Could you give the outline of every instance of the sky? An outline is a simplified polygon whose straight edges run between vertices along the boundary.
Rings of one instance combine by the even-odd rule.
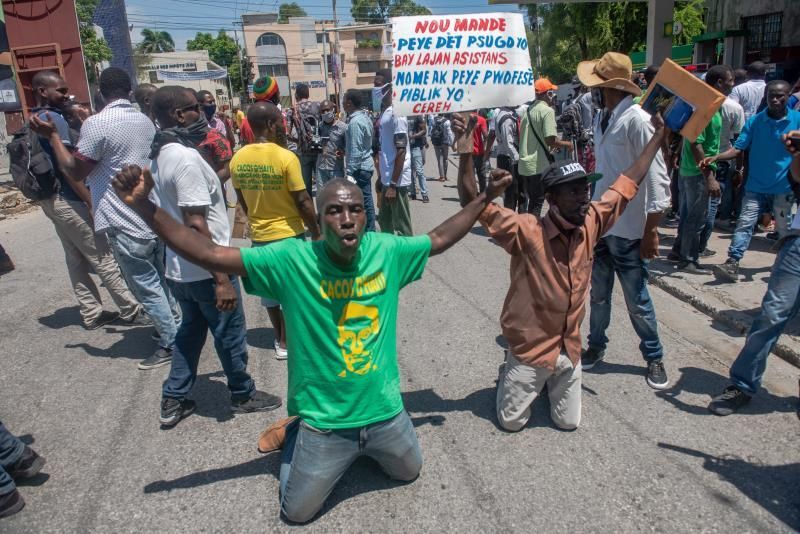
[[[225,29],[232,35],[235,21],[241,21],[240,14],[251,13],[277,12],[279,5],[285,0],[126,0],[126,4],[129,23],[134,27],[130,37],[134,44],[142,40],[140,33],[143,28],[147,28],[168,31],[174,39],[177,50],[185,50],[187,40],[192,39],[198,31],[216,34],[219,29]],[[500,5],[488,5],[488,0],[419,0],[418,3],[426,6],[435,14],[447,14],[493,12],[517,12],[518,8],[516,4]],[[297,0],[307,13],[317,19],[333,19],[332,0]],[[340,0],[337,4],[337,16],[342,23],[351,22],[350,9],[350,0]]]

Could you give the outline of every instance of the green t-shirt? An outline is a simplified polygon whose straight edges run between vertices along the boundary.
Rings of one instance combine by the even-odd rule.
[[[698,137],[694,144],[701,144],[706,157],[717,155],[719,152],[722,121],[721,113],[718,111]],[[684,138],[681,158],[680,171],[680,175],[685,176],[698,176],[702,174],[693,156],[690,143]],[[716,165],[711,165],[712,168],[716,169]]]
[[[396,350],[396,327],[399,290],[422,276],[431,248],[429,236],[402,237],[381,233],[368,232],[363,236],[356,261],[351,269],[344,269],[330,261],[322,241],[285,240],[265,247],[240,249],[247,276],[241,280],[248,293],[277,300],[281,303],[286,321],[288,348],[288,414],[299,416],[315,428],[328,429],[360,427],[394,417],[403,410]]]
[[[539,101],[532,103],[528,111],[523,114],[520,126],[520,158],[518,166],[519,175],[530,176],[541,173],[549,164],[545,149],[532,131],[528,116],[530,113],[530,121],[544,144],[547,142],[547,137],[553,137],[557,136],[555,116],[555,111],[543,101]]]

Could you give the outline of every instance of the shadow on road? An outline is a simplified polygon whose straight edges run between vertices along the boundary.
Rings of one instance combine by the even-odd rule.
[[[191,397],[196,400],[196,408],[194,415],[204,417],[213,418],[218,422],[223,422],[228,421],[234,418],[231,408],[230,392],[227,386],[227,381],[222,370],[214,372],[198,375],[197,380],[192,390]]]
[[[78,348],[83,350],[89,355],[94,357],[115,358],[126,358],[134,360],[142,360],[150,356],[156,348],[156,343],[150,338],[153,331],[153,327],[146,327],[118,328],[111,326],[104,329],[106,334],[120,334],[122,337],[110,346],[106,348],[98,348],[86,342],[65,344],[64,348]]]
[[[247,341],[248,345],[257,348],[272,350],[274,349],[274,329],[270,327],[257,327],[248,329],[247,334]]]
[[[49,315],[43,316],[38,318],[39,323],[51,329],[60,329],[72,326],[77,326],[82,324],[82,320],[80,314],[78,306],[73,306],[71,307],[66,307],[55,310]]]
[[[693,415],[712,415],[704,404],[700,406],[686,403],[679,398],[681,393],[704,394],[708,395],[708,402],[714,396],[723,391],[730,383],[728,378],[708,370],[694,367],[685,367],[680,369],[680,376],[671,388],[655,394],[677,408]],[[776,412],[791,413],[796,410],[797,397],[779,397],[762,389],[753,399],[750,403],[740,410],[737,414],[746,415],[756,415]]]
[[[800,463],[773,466],[756,464],[734,456],[715,456],[696,450],[662,442],[657,445],[661,448],[704,459],[703,468],[720,476],[722,480],[730,483],[746,496],[795,530],[800,529]]]
[[[172,480],[162,480],[151,482],[144,487],[144,494],[164,492],[180,489],[189,489],[234,479],[250,477],[266,474],[271,474],[277,478],[280,468],[280,454],[272,454],[265,457],[258,457],[241,464],[195,472]]]

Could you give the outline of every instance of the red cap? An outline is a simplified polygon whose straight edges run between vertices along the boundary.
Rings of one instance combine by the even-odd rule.
[[[543,77],[535,81],[535,91],[537,94],[546,92],[552,90],[557,90],[558,86],[553,84],[548,78]]]

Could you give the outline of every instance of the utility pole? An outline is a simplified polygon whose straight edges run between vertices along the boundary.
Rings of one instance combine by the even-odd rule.
[[[332,6],[335,32],[334,35],[334,48],[333,52],[334,56],[331,62],[334,68],[334,76],[335,86],[339,110],[343,110],[343,97],[341,85],[342,72],[341,57],[339,50],[339,40],[338,19],[336,11],[336,0],[332,0]]]
[[[324,28],[322,33],[323,37],[323,70],[325,85],[325,100],[329,99],[330,95],[328,78],[329,74],[328,67],[328,57],[329,57],[327,33]]]
[[[247,88],[249,84],[249,78],[250,72],[247,73],[247,78],[245,78],[243,74],[242,61],[242,54],[241,56],[242,49],[239,44],[238,34],[238,30],[234,27],[234,31],[235,39],[237,47],[237,61],[240,79],[242,84],[242,90],[240,94],[240,105],[247,101]],[[243,24],[237,21],[233,24],[241,24],[243,28]],[[244,33],[244,27],[243,30]]]

